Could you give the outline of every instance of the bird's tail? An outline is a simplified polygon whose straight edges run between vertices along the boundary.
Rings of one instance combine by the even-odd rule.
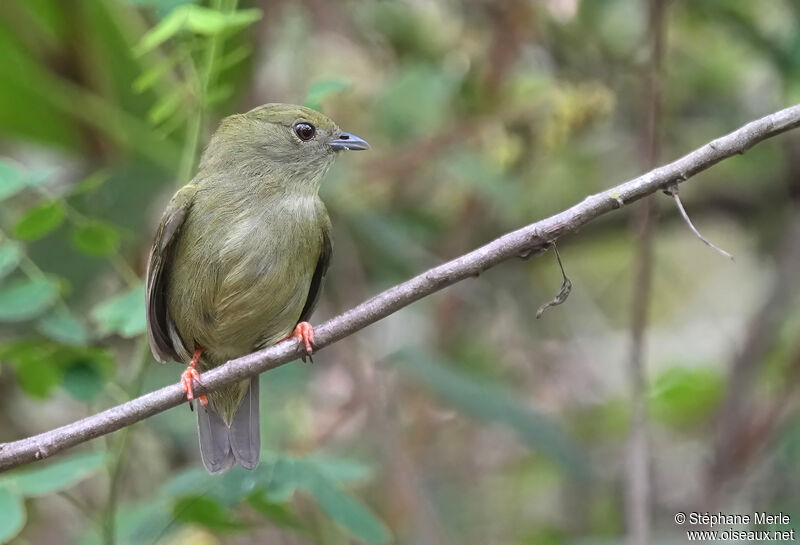
[[[227,471],[236,463],[247,469],[252,470],[258,465],[260,450],[259,397],[259,376],[250,379],[249,386],[229,426],[224,421],[220,415],[210,406],[198,406],[198,432],[201,455],[204,466],[212,474]]]

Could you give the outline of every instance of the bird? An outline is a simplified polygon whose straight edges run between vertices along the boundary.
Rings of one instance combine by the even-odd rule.
[[[231,360],[294,336],[311,356],[315,334],[308,320],[317,303],[332,255],[331,222],[319,194],[320,184],[339,153],[346,150],[367,150],[370,146],[364,139],[340,129],[329,117],[307,107],[272,102],[223,119],[202,153],[196,176],[172,196],[158,226],[148,258],[145,289],[148,339],[153,355],[160,362],[190,362],[179,380],[191,407],[195,382],[201,383],[201,373]],[[237,464],[249,470],[258,466],[260,447],[259,406],[259,376],[252,377],[198,397],[197,424],[202,465],[211,473],[222,473]]]

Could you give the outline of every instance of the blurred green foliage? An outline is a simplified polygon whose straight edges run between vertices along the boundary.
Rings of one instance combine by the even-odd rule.
[[[286,0],[7,0],[0,3],[0,396],[0,441],[10,441],[64,424],[177,380],[179,365],[155,366],[146,344],[142,275],[154,226],[171,192],[191,178],[203,146],[221,117],[266,102],[299,102],[323,111],[373,145],[370,153],[340,159],[321,189],[334,223],[335,254],[316,323],[440,262],[633,176],[642,170],[647,2],[636,0],[358,1]],[[631,422],[627,370],[634,237],[628,208],[604,217],[559,244],[574,290],[567,303],[535,319],[536,309],[556,293],[561,278],[551,255],[499,267],[416,304],[321,352],[314,367],[292,364],[262,376],[263,462],[256,471],[210,476],[199,469],[193,414],[172,410],[57,459],[0,475],[0,542],[94,544],[297,542],[302,543],[499,543],[537,545],[620,541],[624,534],[625,443]],[[702,173],[681,192],[688,211],[705,235],[737,256],[736,266],[723,262],[692,237],[666,198],[655,196],[659,213],[647,354],[654,499],[653,542],[680,540],[671,516],[718,496],[717,510],[786,511],[799,521],[797,383],[800,362],[798,286],[775,283],[795,276],[786,237],[800,198],[800,140],[789,133]],[[670,2],[661,112],[662,160],[668,161],[756,117],[800,99],[800,3],[789,1],[706,0]]]
[[[14,538],[24,525],[26,517],[25,498],[46,496],[68,488],[102,467],[106,457],[102,452],[75,455],[57,462],[27,470],[19,470],[0,476],[0,540],[6,542]]]

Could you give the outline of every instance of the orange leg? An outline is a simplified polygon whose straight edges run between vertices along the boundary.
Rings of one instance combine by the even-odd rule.
[[[314,334],[313,328],[309,322],[299,322],[292,333],[278,342],[282,342],[295,337],[305,348],[306,353],[309,359],[313,363],[311,356],[313,352]],[[302,361],[306,362],[306,356],[301,356]]]
[[[300,343],[304,345],[307,354],[309,357],[313,353],[314,333],[313,328],[309,322],[299,322],[292,333],[283,340],[287,340],[293,337],[297,339]]]
[[[185,371],[182,373],[180,382],[183,390],[186,394],[187,400],[191,403],[194,398],[193,383],[195,381],[200,384],[202,384],[199,372],[196,369],[200,357],[203,351],[200,347],[194,351],[191,362]],[[208,404],[208,398],[204,395],[202,395],[197,398],[204,407]]]
[[[313,328],[309,322],[299,322],[297,325],[292,335],[301,343],[305,346],[306,353],[310,356],[313,351],[312,345],[314,342],[314,333]]]

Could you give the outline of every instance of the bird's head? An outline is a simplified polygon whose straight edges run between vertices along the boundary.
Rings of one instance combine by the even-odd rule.
[[[337,153],[344,150],[369,150],[369,144],[362,138],[341,130],[331,119],[312,109],[296,105],[272,103],[260,106],[246,113],[233,115],[224,119],[208,145],[201,162],[201,170],[207,167],[239,170],[246,175],[261,175],[282,184],[318,186],[320,180],[331,165]]]

